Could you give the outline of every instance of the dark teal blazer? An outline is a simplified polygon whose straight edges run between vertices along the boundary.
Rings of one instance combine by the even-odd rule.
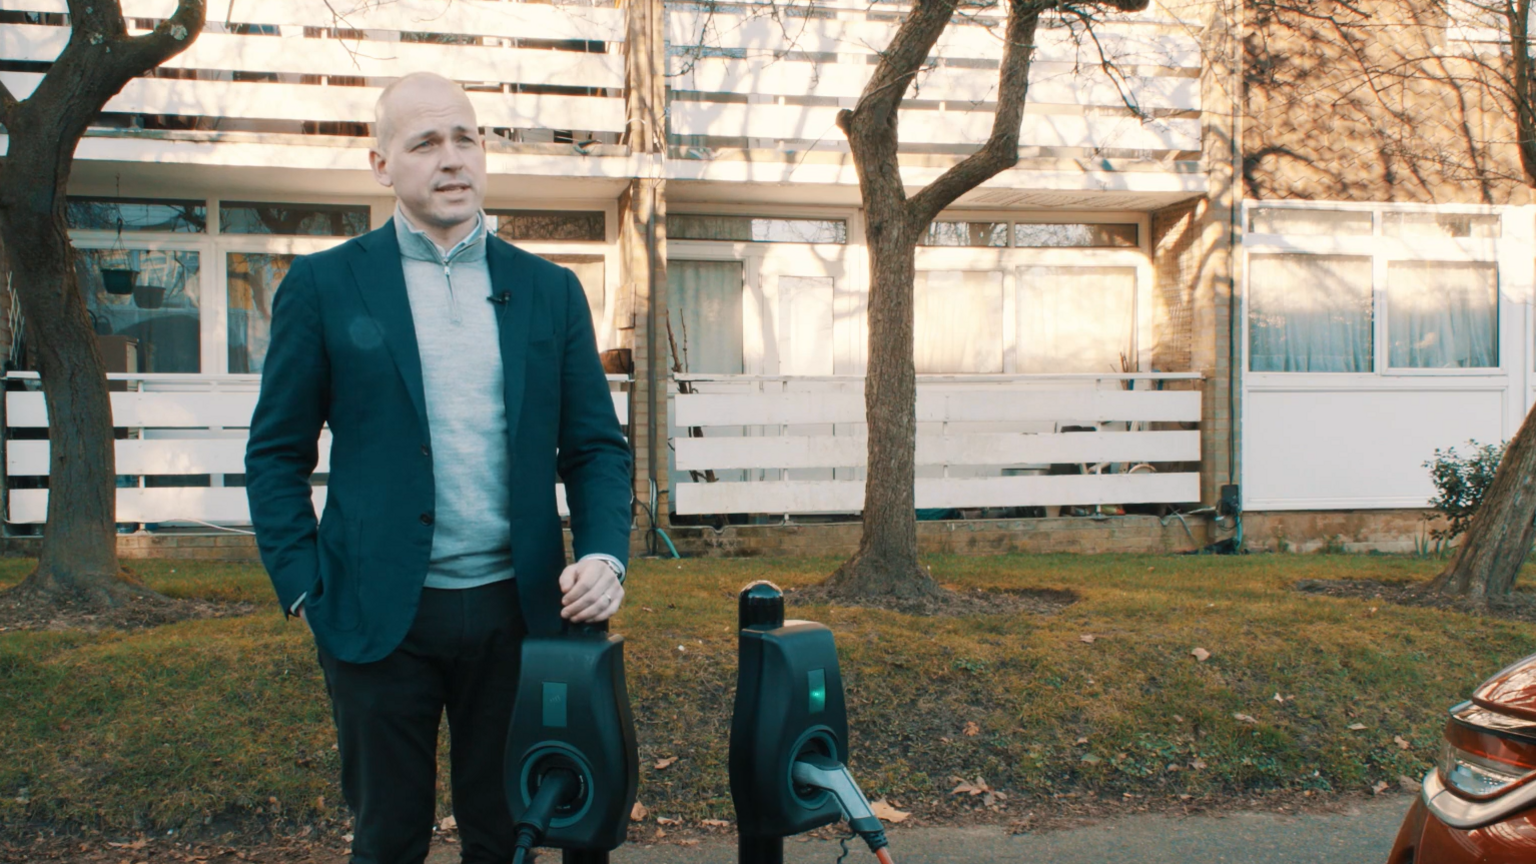
[[[435,486],[420,359],[393,222],[327,251],[297,258],[273,300],[270,340],[245,458],[249,506],[261,556],[285,612],[306,592],[305,614],[319,646],[343,662],[364,663],[381,659],[399,645],[414,620],[432,547]],[[631,453],[621,431],[598,355],[588,303],[575,274],[491,236],[487,242],[487,261],[497,313],[505,386],[510,476],[501,480],[510,486],[512,553],[523,614],[531,633],[551,633],[560,630],[558,576],[567,562],[555,491],[558,476],[565,483],[576,557],[599,551],[626,562],[631,522]],[[332,434],[328,496],[317,524],[309,480],[318,459],[318,435],[327,423]]]

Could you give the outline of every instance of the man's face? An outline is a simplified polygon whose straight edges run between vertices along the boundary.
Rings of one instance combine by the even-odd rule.
[[[464,93],[452,84],[430,81],[412,82],[392,92],[383,110],[388,116],[380,121],[385,137],[369,155],[377,182],[393,189],[407,216],[419,227],[451,228],[473,219],[481,209],[487,185],[485,151],[472,107]]]

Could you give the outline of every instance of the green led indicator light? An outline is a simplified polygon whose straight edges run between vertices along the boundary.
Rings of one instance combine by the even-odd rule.
[[[824,711],[826,704],[826,677],[824,669],[816,669],[808,671],[809,698],[808,712],[814,714]]]

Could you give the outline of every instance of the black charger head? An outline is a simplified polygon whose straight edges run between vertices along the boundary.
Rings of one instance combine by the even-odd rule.
[[[554,770],[570,771],[577,778],[576,793],[556,807],[540,845],[570,850],[607,851],[619,847],[625,839],[638,784],[638,758],[633,720],[624,676],[623,639],[598,628],[575,628],[562,635],[524,639],[517,698],[508,734],[505,762],[505,793],[514,821],[524,817],[543,778]]]

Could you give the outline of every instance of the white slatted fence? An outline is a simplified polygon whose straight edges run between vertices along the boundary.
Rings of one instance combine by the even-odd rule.
[[[243,475],[249,424],[257,400],[259,379],[255,376],[112,375],[108,377],[142,389],[111,393],[114,426],[129,429],[130,438],[115,441],[117,475],[137,477],[211,477],[213,485],[162,487],[135,486],[117,489],[118,522],[150,523],[211,523],[219,525],[250,525],[245,488],[223,485],[224,475]],[[49,441],[14,437],[17,430],[47,429],[47,414],[42,391],[7,391],[5,456],[8,481],[49,475]],[[38,524],[46,521],[48,493],[45,489],[16,488],[9,482],[7,522]],[[608,376],[615,408],[621,424],[628,427],[628,376]],[[328,473],[331,434],[322,431],[316,473]],[[317,514],[325,503],[326,486],[313,489]],[[563,485],[556,488],[561,515],[567,515]],[[11,378],[36,381],[36,374],[12,373]]]
[[[1199,499],[1199,473],[1130,469],[1137,465],[1199,462],[1201,434],[1195,429],[1150,429],[1149,424],[1197,423],[1202,413],[1199,390],[1152,389],[1172,381],[1198,379],[1196,372],[1108,376],[919,376],[917,407],[917,508],[1043,507],[1192,502]],[[757,376],[683,376],[699,392],[673,396],[673,428],[698,427],[704,437],[673,437],[677,478],[674,508],[678,514],[858,512],[863,505],[866,440],[862,378],[795,379]],[[690,472],[730,472],[745,479],[682,483]],[[1090,473],[1048,476],[1051,465],[1087,466]],[[1061,431],[1068,426],[1093,427],[1095,431]],[[821,480],[795,478],[819,471]]]

